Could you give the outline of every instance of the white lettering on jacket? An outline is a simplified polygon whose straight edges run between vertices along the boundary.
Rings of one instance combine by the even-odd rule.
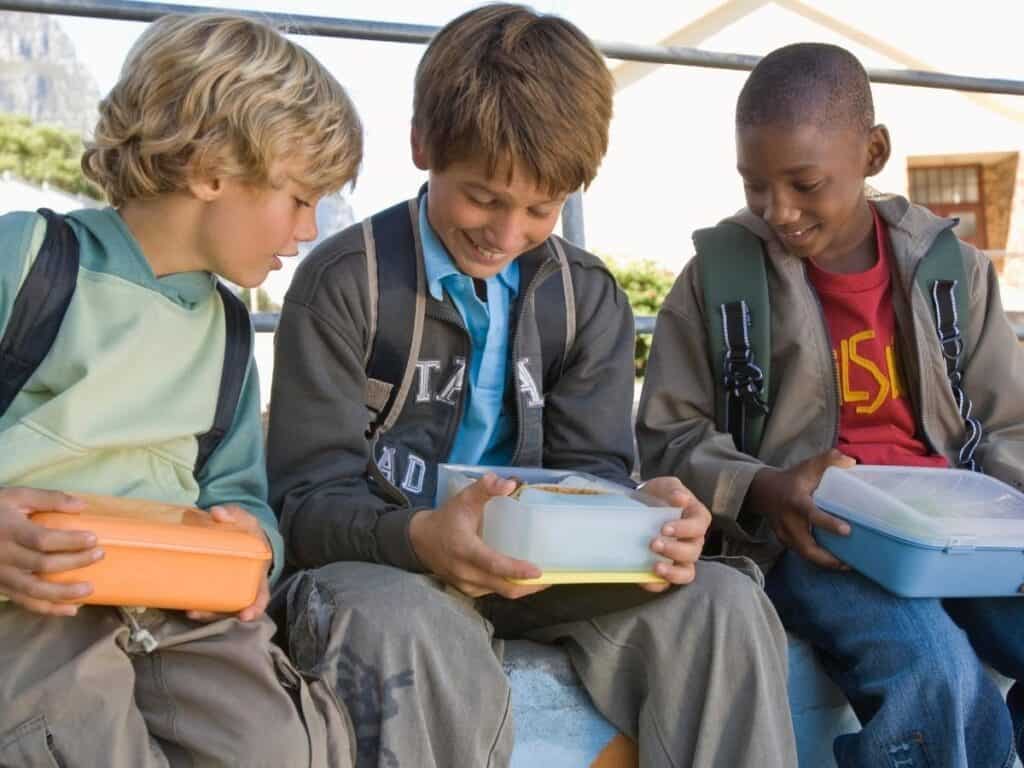
[[[456,396],[463,391],[466,367],[466,359],[462,357],[454,358],[455,370],[436,396],[436,400],[454,407]]]
[[[431,402],[432,397],[432,391],[430,387],[430,376],[432,370],[440,371],[441,365],[440,360],[421,360],[416,363],[418,374],[418,387],[417,391],[416,402],[421,403]]]
[[[414,494],[422,493],[424,480],[426,472],[426,464],[422,458],[410,453],[404,478],[400,487],[405,491]]]
[[[516,364],[516,370],[520,392],[527,394],[528,398],[527,402],[527,406],[533,408],[542,407],[544,404],[544,399],[528,367],[529,358],[520,358]]]
[[[383,446],[380,456],[377,461],[378,469],[381,473],[390,483],[394,484],[394,475],[395,457],[396,449],[392,446]]]

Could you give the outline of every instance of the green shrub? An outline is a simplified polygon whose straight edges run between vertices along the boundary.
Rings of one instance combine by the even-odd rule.
[[[48,183],[73,194],[86,196],[99,200],[103,197],[102,192],[84,177],[80,165],[81,157],[84,149],[82,140],[77,134],[57,126],[34,124],[26,117],[0,114],[0,171],[10,171],[16,176],[36,184]]]
[[[625,261],[612,258],[603,259],[628,297],[635,316],[656,316],[675,279],[675,274],[651,261]],[[637,377],[643,377],[646,371],[647,359],[650,351],[651,335],[645,334],[636,336],[635,363]]]

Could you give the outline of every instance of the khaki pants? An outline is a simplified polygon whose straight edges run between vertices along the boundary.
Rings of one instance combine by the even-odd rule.
[[[158,648],[149,654],[130,637],[132,630],[115,608],[86,606],[74,617],[45,617],[9,604],[0,604],[0,768],[143,768],[175,766],[314,767],[344,768],[352,764],[351,724],[330,692],[308,686],[270,640],[275,627],[267,617],[248,624],[229,618],[208,624],[192,623],[182,613],[148,610],[131,617],[157,640]]]
[[[358,768],[478,768],[507,766],[513,746],[509,685],[500,660],[501,638],[518,637],[563,645],[598,710],[625,734],[638,741],[641,767],[793,768],[797,761],[787,696],[787,648],[782,626],[760,586],[760,574],[749,560],[734,559],[744,571],[716,562],[700,562],[695,583],[655,596],[632,585],[555,587],[515,602],[494,596],[475,601],[444,591],[435,580],[385,566],[362,563],[338,563],[293,577],[287,586],[289,649],[298,667],[335,685],[355,724]]]

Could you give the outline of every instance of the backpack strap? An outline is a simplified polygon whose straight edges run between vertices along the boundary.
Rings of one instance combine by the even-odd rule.
[[[981,468],[973,455],[982,438],[983,430],[979,420],[972,415],[972,404],[963,388],[963,372],[966,356],[965,342],[966,324],[969,317],[966,292],[961,286],[966,286],[966,276],[959,242],[950,228],[940,233],[926,255],[920,262],[915,273],[915,281],[931,302],[936,330],[953,396],[965,425],[966,436],[958,455],[958,467],[981,472]]]
[[[14,302],[3,338],[0,342],[0,415],[5,413],[15,398],[47,355],[56,338],[75,291],[79,266],[79,243],[75,234],[63,216],[45,208],[37,212],[45,218],[47,225],[45,237],[34,262],[21,286]]]
[[[418,198],[394,206],[373,216],[363,228],[370,236],[365,238],[369,287],[374,316],[371,320],[372,340],[366,366],[367,382],[366,401],[372,415],[367,435],[371,440],[392,427],[399,416],[413,381],[422,340],[426,306],[425,271],[418,229]],[[414,304],[413,313],[398,311],[388,314],[388,322],[381,324],[378,320],[381,308],[406,308],[411,300]]]
[[[753,455],[757,453],[769,408],[765,398],[768,392],[770,353],[770,308],[763,248],[760,240],[740,225],[723,221],[716,227],[698,230],[693,234],[705,305],[706,326],[715,381],[721,386],[716,389],[715,413],[718,430],[730,433],[738,450]]]
[[[545,393],[553,388],[564,372],[565,359],[575,340],[576,332],[576,313],[574,289],[567,256],[563,245],[557,236],[549,239],[559,262],[559,279],[549,278],[538,287],[535,295],[534,306],[540,338],[544,380],[543,385]]]
[[[213,424],[208,431],[198,436],[198,449],[193,474],[198,477],[232,425],[244,382],[251,354],[252,332],[248,309],[236,295],[218,280],[216,286],[224,307],[225,329],[225,339],[224,358]]]

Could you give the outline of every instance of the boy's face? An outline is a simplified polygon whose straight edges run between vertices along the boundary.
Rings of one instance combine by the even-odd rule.
[[[760,126],[736,126],[738,170],[743,179],[747,204],[751,211],[767,222],[791,254],[824,264],[852,253],[871,231],[872,217],[864,195],[864,179],[879,172],[883,168],[889,153],[888,133],[882,125],[865,132],[854,128],[822,128],[813,124],[790,126],[769,124]]]
[[[277,163],[271,170],[269,183],[253,184],[232,178],[220,178],[215,181],[217,192],[204,206],[199,246],[203,255],[206,269],[242,287],[252,288],[261,284],[269,272],[282,268],[281,258],[297,255],[299,243],[314,240],[317,234],[315,210],[319,197],[294,180],[301,177],[301,170],[288,163]]]
[[[485,163],[466,161],[452,163],[442,171],[431,171],[425,155],[413,139],[413,157],[418,167],[430,171],[428,191],[428,220],[460,271],[472,277],[485,279],[499,273],[517,257],[541,244],[553,231],[566,195],[554,195],[538,187],[535,181],[514,171],[510,180],[506,169],[500,169],[493,178],[488,176]]]

